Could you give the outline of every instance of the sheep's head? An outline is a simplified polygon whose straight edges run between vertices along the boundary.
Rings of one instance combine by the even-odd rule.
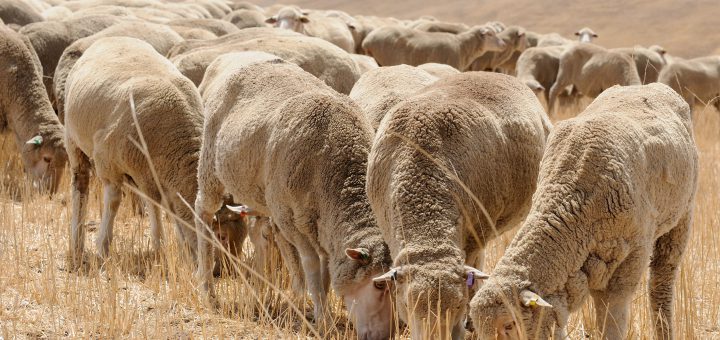
[[[528,44],[525,29],[517,26],[511,26],[498,34],[498,37],[502,39],[511,48],[515,51],[522,52],[527,48]]]
[[[393,328],[392,308],[389,287],[381,283],[377,283],[372,279],[381,273],[381,264],[385,262],[388,252],[386,244],[373,250],[365,248],[350,248],[345,250],[345,254],[353,263],[353,271],[357,273],[355,280],[340,287],[335,287],[337,292],[342,296],[351,319],[360,339],[387,339],[392,336]]]
[[[226,194],[223,198],[224,203],[220,210],[216,212],[213,227],[213,231],[223,247],[231,254],[235,256],[240,256],[242,252],[242,245],[248,233],[248,221],[246,215],[232,210],[231,209],[233,203],[232,196]]]
[[[304,33],[304,25],[310,22],[307,12],[304,12],[295,6],[288,6],[283,8],[275,15],[265,20],[265,22],[279,28],[288,29],[300,33]]]
[[[56,191],[62,176],[67,159],[67,155],[62,137],[57,133],[50,133],[46,134],[38,134],[26,141],[20,141],[21,156],[25,170],[31,177],[35,186],[42,191],[47,191],[51,193],[57,192]]]
[[[592,42],[593,39],[598,37],[598,33],[597,35],[591,28],[585,27],[574,33],[577,37],[578,36],[579,41],[584,43],[588,43]]]
[[[507,285],[501,286],[491,281],[482,286],[475,295],[470,304],[470,313],[475,329],[475,334],[481,339],[496,339],[501,340],[518,339],[545,339],[550,338],[555,321],[553,310],[553,306],[537,294],[528,289],[515,290]]]
[[[503,51],[508,47],[504,40],[499,37],[492,29],[485,27],[481,27],[473,32],[476,36],[482,40],[482,50],[486,52],[498,52]]]
[[[438,265],[430,266],[408,265],[394,268],[382,275],[374,279],[375,285],[388,286],[395,292],[397,309],[400,318],[408,324],[411,330],[411,337],[419,339],[452,337],[454,339],[463,338],[467,305],[471,288],[478,284],[488,276],[478,270],[468,266],[457,265],[454,269],[450,266]]]

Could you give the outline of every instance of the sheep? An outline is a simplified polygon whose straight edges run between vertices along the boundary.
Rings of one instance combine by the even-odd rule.
[[[361,75],[371,70],[379,68],[379,66],[374,58],[365,55],[355,54],[350,54],[351,58],[355,61],[360,75]]]
[[[558,72],[560,56],[565,49],[563,46],[549,46],[547,47],[531,47],[522,52],[517,61],[516,68],[516,77],[525,84],[539,96],[543,92],[546,103],[549,103],[549,90],[555,81]]]
[[[317,37],[330,42],[339,47],[347,52],[351,53],[355,51],[355,41],[345,21],[336,17],[329,17],[325,16],[320,13],[309,13],[301,11],[297,6],[288,6],[283,8],[275,15],[266,19],[266,23],[270,24],[276,27],[287,29],[313,37]]]
[[[461,72],[453,67],[445,64],[433,63],[425,63],[416,67],[421,69],[438,78],[450,76]]]
[[[166,25],[173,26],[177,26],[193,28],[200,28],[209,31],[218,37],[237,32],[239,31],[238,27],[232,24],[222,20],[216,19],[175,19],[177,20],[172,20],[166,23]]]
[[[395,285],[397,307],[400,318],[409,323],[412,338],[425,339],[439,336],[425,332],[423,318],[442,336],[463,339],[464,318],[473,282],[481,280],[487,276],[473,267],[482,264],[483,250],[488,241],[519,223],[527,212],[534,189],[546,137],[551,125],[541,105],[529,89],[513,77],[499,73],[469,72],[441,79],[396,105],[380,123],[369,157],[367,191],[371,205],[393,258],[393,267],[374,281]]]
[[[284,265],[288,271],[291,282],[291,291],[298,297],[304,296],[305,292],[305,287],[304,274],[301,263],[300,256],[294,246],[287,241],[282,235],[269,217],[257,217],[249,231],[249,236],[254,248],[254,258],[255,264],[259,265],[261,270],[265,270],[269,260],[269,256],[268,251],[271,247],[271,243],[277,247]],[[275,268],[268,268],[273,271],[278,270]]]
[[[578,41],[582,43],[591,43],[593,39],[598,38],[598,34],[597,34],[591,29],[587,27],[583,27],[583,28],[579,30],[574,33],[578,37]]]
[[[554,103],[560,92],[571,84],[584,95],[593,98],[597,97],[602,91],[614,85],[640,85],[641,81],[634,60],[625,54],[611,51],[599,46],[587,43],[572,45],[561,54],[557,78],[550,91],[549,100],[549,110],[553,109]]]
[[[433,33],[423,32],[399,26],[387,26],[375,30],[368,35],[363,42],[362,46],[369,56],[373,56],[381,66],[389,66],[403,64],[415,66],[431,62],[448,64],[462,71],[468,69],[472,62],[485,52],[492,51],[502,51],[505,47],[505,43],[496,36],[494,32],[483,26],[477,26],[456,35],[448,33]]]
[[[440,32],[456,34],[467,31],[470,27],[462,23],[443,22],[437,21],[417,20],[409,25],[408,27],[421,31],[428,32]]]
[[[656,82],[661,71],[665,64],[665,60],[661,54],[654,50],[640,46],[635,46],[630,48],[615,48],[610,50],[621,53],[622,53],[631,57],[634,61],[642,82],[642,84],[646,84]]]
[[[239,9],[241,10],[236,10],[229,13],[222,19],[229,22],[238,28],[243,29],[251,27],[265,27],[268,25],[264,22],[267,19],[263,13],[258,11],[243,9]]]
[[[266,12],[263,8],[248,1],[231,0],[225,2],[229,4],[229,5],[232,10],[232,11],[243,10],[249,10],[256,11],[262,13]]]
[[[548,338],[552,326],[556,326],[555,339],[566,339],[565,328],[569,314],[581,307],[588,294],[593,297],[598,327],[606,339],[625,339],[631,301],[643,274],[650,265],[649,294],[656,339],[673,339],[672,316],[673,286],[689,234],[698,175],[698,152],[694,142],[689,106],[665,84],[654,84],[625,87],[615,86],[603,93],[578,117],[558,123],[548,139],[548,145],[542,160],[537,190],[534,194],[530,213],[491,275],[471,301],[471,314],[477,334],[481,339],[491,339]]]
[[[42,16],[48,21],[60,21],[68,19],[74,13],[65,7],[61,6],[54,6],[47,9],[42,12]]]
[[[544,34],[538,35],[535,46],[539,47],[560,46],[570,45],[575,43],[577,43],[560,35],[556,33],[550,33],[548,34]]]
[[[297,66],[279,59],[252,62],[236,55],[225,55],[217,58],[209,68],[218,70],[213,78],[206,77],[203,97],[206,113],[198,176],[199,188],[195,205],[196,213],[206,225],[211,219],[211,214],[221,203],[220,197],[226,192],[264,216],[271,216],[281,233],[296,249],[300,256],[306,283],[315,307],[314,316],[319,325],[329,324],[323,312],[327,306],[326,294],[330,282],[339,297],[343,297],[360,339],[388,338],[391,333],[391,307],[387,289],[373,283],[372,277],[379,274],[389,262],[389,253],[373,217],[364,188],[372,131],[356,104]],[[206,240],[209,232],[198,220],[198,279],[204,290],[212,294],[212,252]]]
[[[438,80],[438,78],[419,68],[406,65],[398,65],[396,66],[383,67],[368,72],[361,77],[350,92],[349,97],[355,101],[364,113],[367,120],[375,131],[388,111],[399,102]]]
[[[52,107],[42,83],[42,70],[28,39],[5,26],[0,24],[0,65],[5,65],[0,72],[0,133],[8,129],[13,132],[18,151],[21,157],[25,171],[32,179],[38,183],[41,190],[47,190],[51,193],[56,192],[63,173],[67,158],[64,147],[63,128],[52,109]]]
[[[525,35],[525,31],[523,28],[516,26],[510,26],[496,35],[505,42],[505,49],[498,51],[488,52],[482,55],[473,62],[470,67],[470,70],[477,71],[494,71],[499,69],[503,65],[512,69],[509,71],[514,71],[514,70],[517,59],[511,60],[515,54],[514,53],[524,51],[528,46],[528,41]]]
[[[101,258],[107,258],[113,234],[113,224],[121,199],[121,189],[124,182],[130,183],[151,200],[165,204],[176,216],[176,232],[181,246],[193,251],[196,243],[194,231],[181,225],[194,222],[192,211],[184,202],[194,202],[197,189],[197,168],[203,119],[201,99],[194,85],[148,43],[130,37],[107,37],[94,42],[77,61],[67,77],[66,91],[65,142],[68,153],[72,179],[72,210],[69,260],[72,267],[77,268],[82,262],[84,248],[85,224],[91,162],[103,186],[103,208],[97,248]],[[160,212],[158,206],[150,205],[150,219],[153,248],[160,249],[162,234]],[[137,130],[142,131],[153,170],[144,155],[134,142],[141,142]],[[137,110],[138,125],[134,124],[133,107]]]
[[[664,67],[659,76],[658,81],[669,86],[682,96],[692,109],[697,104],[707,105],[713,102],[717,110],[720,111],[720,100],[717,99],[720,95],[720,56],[709,56],[698,58],[685,60],[680,58],[673,58],[673,62]]]
[[[15,24],[21,26],[36,22],[44,21],[42,14],[25,1],[21,0],[0,0],[0,18],[6,25]]]
[[[218,38],[216,35],[211,32],[204,29],[198,28],[193,28],[182,26],[169,26],[184,39],[189,40],[201,40],[203,41],[214,40]]]
[[[120,36],[131,37],[142,40],[149,43],[159,54],[166,54],[174,45],[183,41],[183,38],[168,26],[156,24],[139,22],[123,22],[105,29],[93,35],[77,40],[73,44],[66,48],[59,60],[55,72],[53,82],[58,118],[63,122],[65,113],[65,89],[67,77],[70,71],[77,61],[90,46],[97,40],[107,37]]]
[[[23,27],[19,32],[28,38],[38,56],[42,66],[43,76],[43,82],[50,100],[55,106],[55,101],[52,81],[57,64],[64,50],[71,44],[78,39],[86,37],[96,33],[110,26],[120,22],[124,19],[111,16],[90,16],[80,18],[57,21],[37,22]]]
[[[171,59],[180,71],[196,84],[200,83],[208,65],[220,55],[232,52],[251,51],[262,51],[278,55],[287,61],[295,63],[308,72],[318,77],[340,93],[348,94],[360,75],[356,64],[350,55],[331,43],[318,38],[302,36],[268,36],[263,38],[259,38],[252,40],[236,42],[231,41],[222,44],[195,49]]]
[[[212,40],[188,40],[180,43],[175,46],[167,53],[167,57],[171,59],[183,54],[187,53],[192,50],[208,47],[211,47],[225,44],[238,43],[260,38],[281,36],[302,37],[303,35],[292,31],[267,27],[255,27],[243,29],[238,32],[231,34]]]
[[[401,21],[394,18],[388,18],[373,16],[355,16],[354,28],[352,31],[355,42],[355,53],[362,54],[368,54],[362,47],[362,43],[367,36],[369,34],[375,29],[380,27],[394,25],[401,25]]]

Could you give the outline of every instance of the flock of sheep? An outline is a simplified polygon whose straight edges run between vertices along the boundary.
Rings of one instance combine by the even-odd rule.
[[[144,199],[155,248],[163,245],[162,212],[173,217],[179,242],[196,261],[198,286],[209,300],[214,298],[214,276],[219,262],[215,240],[237,255],[249,231],[258,255],[265,251],[258,230],[272,231],[298,295],[309,291],[319,329],[332,322],[326,303],[330,287],[343,300],[360,339],[384,339],[393,335],[392,310],[409,326],[413,338],[463,337],[467,326],[481,339],[564,338],[568,317],[592,296],[603,337],[620,340],[626,334],[630,302],[649,263],[649,293],[657,339],[673,339],[673,290],[678,266],[687,242],[698,175],[698,157],[691,126],[691,107],[710,103],[720,94],[720,56],[685,60],[668,55],[660,46],[606,49],[590,42],[597,34],[586,28],[577,32],[578,41],[495,22],[470,27],[426,17],[409,21],[277,5],[266,8],[235,0],[162,1],[155,0],[0,0],[0,128],[13,131],[28,176],[51,193],[56,191],[67,162],[70,166],[72,209],[69,262],[77,269],[83,262],[90,175],[93,171],[103,185],[103,212],[96,245],[102,259],[108,257],[113,235],[113,223],[127,183]],[[552,113],[559,97],[582,95],[596,98],[579,116],[551,125],[542,97]],[[520,230],[490,275],[481,271],[486,243],[521,223]]]

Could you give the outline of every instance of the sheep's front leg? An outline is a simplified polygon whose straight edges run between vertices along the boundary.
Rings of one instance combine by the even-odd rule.
[[[617,268],[610,279],[605,290],[591,292],[594,301],[596,314],[596,321],[602,332],[603,338],[609,340],[624,339],[627,332],[629,308],[634,293],[640,281],[642,274],[646,267],[649,260],[649,251],[646,249],[632,251],[623,262]]]
[[[325,290],[322,269],[321,260],[313,248],[302,246],[298,248],[301,259],[302,267],[305,274],[305,278],[307,286],[314,304],[314,317],[319,329],[321,329],[329,324],[326,323],[324,312],[327,305],[327,293]]]
[[[107,180],[103,180],[103,208],[100,229],[97,239],[97,248],[101,258],[106,259],[109,254],[110,245],[112,241],[114,220],[116,216],[122,197],[121,185]]]
[[[650,268],[649,292],[651,309],[655,326],[655,339],[659,340],[674,339],[674,334],[672,325],[673,315],[672,305],[673,299],[673,290],[677,274],[677,270],[680,264],[688,240],[691,221],[689,214],[682,218],[676,227],[666,234],[662,236],[656,241]]]
[[[72,194],[72,209],[69,257],[71,268],[76,269],[81,265],[83,256],[85,236],[85,219],[87,211],[87,201],[89,189],[89,183],[91,164],[87,156],[69,140],[66,140],[66,145],[72,177],[71,176]]]
[[[162,217],[160,208],[151,202],[146,202],[145,205],[148,211],[151,230],[151,234],[153,246],[153,250],[157,251],[161,250],[163,238],[164,239],[162,227]]]

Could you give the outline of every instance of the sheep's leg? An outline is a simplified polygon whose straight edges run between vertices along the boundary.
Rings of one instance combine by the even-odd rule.
[[[281,233],[277,232],[277,227],[273,227],[275,232],[273,233],[275,242],[281,255],[283,262],[291,277],[291,286],[293,291],[298,297],[303,296],[305,289],[304,271],[303,270],[299,254],[297,250]]]
[[[661,237],[656,241],[650,266],[649,294],[653,320],[655,324],[655,340],[673,339],[674,335],[672,326],[673,314],[672,306],[673,296],[673,290],[677,274],[677,270],[680,264],[689,236],[689,231],[692,217],[688,214],[679,221],[678,225],[669,232]]]
[[[113,225],[122,197],[121,185],[107,180],[103,180],[103,209],[100,230],[97,239],[97,248],[101,258],[105,259],[109,254],[109,250],[113,235]]]
[[[329,292],[330,288],[330,281],[329,262],[327,257],[325,256],[320,256],[321,272],[321,276],[323,288],[326,293]]]
[[[567,81],[564,73],[561,69],[557,76],[556,80],[552,86],[551,85],[548,103],[548,113],[552,113],[561,91],[562,91],[569,85],[571,85],[571,83]]]
[[[604,338],[609,340],[620,339],[624,339],[627,331],[627,327],[630,303],[633,295],[640,281],[641,276],[648,263],[649,257],[649,250],[639,250],[629,254],[625,260],[619,265],[608,282],[606,290],[600,291],[592,291],[591,294],[595,303],[596,321],[603,331],[602,332]]]
[[[222,185],[214,175],[214,170],[211,163],[201,158],[198,172],[199,180],[198,194],[195,201],[195,211],[197,215],[195,222],[195,229],[196,247],[195,252],[197,265],[196,278],[201,290],[206,293],[210,298],[214,298],[213,274],[215,255],[215,248],[211,242],[215,238],[214,233],[211,229],[215,213],[222,207],[223,201],[222,196],[224,189]]]
[[[314,304],[314,309],[313,314],[317,325],[322,329],[323,327],[328,325],[325,321],[325,308],[327,305],[327,294],[324,288],[324,285],[322,277],[321,260],[316,251],[306,243],[297,248],[299,252],[307,286]]]
[[[146,202],[145,204],[147,208],[149,216],[149,220],[151,229],[151,233],[153,248],[154,251],[160,251],[164,238],[162,226],[162,215],[161,211],[158,206],[157,206],[151,202]]]
[[[72,177],[71,176],[72,194],[72,215],[71,219],[70,252],[70,265],[73,269],[77,269],[81,263],[84,251],[85,231],[85,219],[87,211],[87,203],[91,165],[89,158],[77,147],[70,140],[66,139],[66,145]]]

